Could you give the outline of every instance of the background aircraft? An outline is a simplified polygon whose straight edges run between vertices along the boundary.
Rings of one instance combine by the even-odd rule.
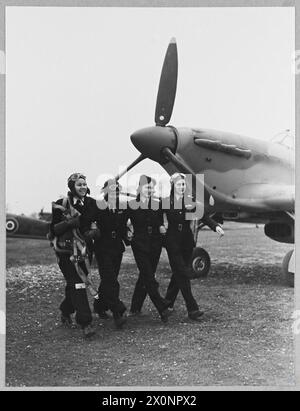
[[[47,213],[43,213],[43,209],[39,214],[39,219],[25,216],[21,215],[11,214],[10,213],[6,214],[6,236],[9,237],[19,238],[38,239],[47,239],[47,235],[49,231],[49,218],[51,218],[51,214]]]
[[[284,135],[272,141],[266,141],[220,131],[197,128],[176,128],[168,124],[171,117],[175,99],[177,85],[178,61],[176,40],[172,39],[167,50],[161,74],[155,110],[155,126],[138,130],[131,135],[131,141],[141,154],[130,166],[116,177],[118,179],[146,157],[158,163],[170,174],[179,171],[193,176],[193,182],[203,186],[204,194],[205,212],[221,223],[225,220],[265,224],[265,234],[273,240],[285,243],[294,243],[294,209],[295,195],[294,178],[295,170],[293,145],[289,136]],[[196,248],[192,265],[199,275],[206,274],[209,263],[209,257]],[[283,270],[288,282],[292,285],[294,278],[294,255],[292,250],[286,256],[283,263]],[[204,182],[197,175],[204,174]],[[201,225],[197,225],[196,236]]]

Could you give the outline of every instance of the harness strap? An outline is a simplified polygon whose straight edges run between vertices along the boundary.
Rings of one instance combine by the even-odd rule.
[[[63,197],[63,200],[62,205],[65,209],[67,205],[67,204],[69,201],[69,197]]]
[[[93,298],[97,299],[99,298],[98,293],[94,285],[88,277],[88,276],[90,272],[90,266],[87,254],[82,253],[88,274],[85,274],[85,273],[79,265],[78,258],[78,249],[80,250],[81,243],[77,243],[79,242],[74,237],[73,244],[73,259],[71,256],[71,261],[72,261],[79,276],[88,289]],[[73,229],[73,234],[77,230]]]
[[[69,200],[68,197],[63,197],[62,205],[60,205],[54,202],[52,203],[52,207],[55,209],[59,209],[64,212],[66,210],[67,206]],[[69,203],[70,205],[70,202]]]
[[[59,205],[54,202],[52,202],[52,208],[55,209],[60,209],[61,211],[65,211],[66,208],[61,205]]]

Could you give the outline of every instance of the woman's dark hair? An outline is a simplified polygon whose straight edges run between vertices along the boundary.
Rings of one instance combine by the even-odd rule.
[[[140,201],[140,197],[142,185],[143,186],[147,184],[153,183],[153,185],[156,185],[156,180],[153,178],[149,176],[145,175],[141,175],[139,180],[139,184],[137,190],[136,200],[139,201]]]
[[[104,195],[104,199],[107,203],[110,189],[111,184],[112,185],[116,186],[115,187],[116,194],[119,194],[122,189],[122,187],[120,183],[116,180],[114,179],[110,179],[106,181],[105,182],[101,190],[102,193],[106,193]],[[119,203],[118,198],[117,199],[117,203]]]
[[[185,178],[182,176],[176,179],[171,181],[170,198],[171,205],[172,204],[174,204],[175,190],[175,183],[181,179],[185,181]]]

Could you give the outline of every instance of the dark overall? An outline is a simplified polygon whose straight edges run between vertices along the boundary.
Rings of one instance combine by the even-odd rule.
[[[171,201],[171,205],[170,209],[165,211],[168,222],[168,227],[165,240],[165,244],[168,255],[172,273],[171,279],[167,290],[166,297],[170,302],[170,306],[173,306],[179,291],[180,290],[183,296],[188,312],[196,311],[199,307],[192,294],[190,280],[187,271],[190,270],[190,262],[195,244],[193,234],[190,225],[190,221],[185,219],[187,211],[182,203],[176,210],[173,203]]]
[[[159,231],[159,227],[163,225],[163,215],[160,208],[154,210],[150,208],[148,204],[135,210],[130,209],[133,202],[129,203],[128,215],[133,226],[134,233],[131,245],[134,256],[139,272],[139,276],[135,286],[131,304],[130,312],[139,312],[146,296],[148,294],[155,307],[160,314],[167,308],[168,304],[159,292],[159,285],[155,278],[155,274],[159,260],[162,248],[162,237]]]
[[[191,269],[190,265],[193,251],[195,245],[193,233],[190,227],[190,221],[186,219],[186,212],[189,212],[181,202],[180,207],[174,207],[174,201],[171,205],[170,210],[166,210],[166,214],[168,222],[168,226],[165,244],[169,259],[170,265],[172,270],[172,274],[165,298],[170,301],[170,306],[173,306],[179,292],[181,290],[188,312],[190,312],[198,310],[198,306],[192,294],[190,278],[188,278],[187,271]],[[208,217],[204,216],[201,221],[215,231],[218,224]]]
[[[84,283],[78,274],[74,265],[70,260],[70,255],[66,254],[57,254],[58,264],[62,272],[66,281],[65,293],[65,297],[60,305],[60,309],[63,315],[68,316],[75,312],[75,318],[77,323],[83,328],[90,324],[92,321],[92,316]],[[52,221],[50,225],[50,232],[54,237],[54,225],[64,220],[64,219],[61,209],[53,208]],[[83,206],[78,204],[73,204],[73,206],[79,213],[84,214],[86,209],[90,206],[92,199],[89,197],[85,197]],[[83,271],[87,274],[87,269],[84,263],[79,263]],[[64,200],[60,199],[55,203],[61,206]],[[89,252],[92,252],[91,247],[89,247]]]
[[[121,317],[126,310],[124,303],[119,299],[120,289],[118,279],[123,253],[125,249],[123,242],[126,236],[127,231],[126,220],[126,210],[114,209],[104,208],[98,208],[96,201],[88,213],[85,214],[84,222],[85,230],[92,222],[96,222],[100,232],[100,237],[94,240],[94,251],[98,266],[101,280],[98,291],[99,299],[94,301],[94,306],[95,312],[100,313],[109,309],[112,311],[114,319]]]

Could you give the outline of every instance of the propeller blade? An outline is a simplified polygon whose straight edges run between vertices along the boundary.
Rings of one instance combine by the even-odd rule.
[[[124,170],[115,177],[116,182],[117,181],[139,163],[146,158],[145,156],[141,154],[138,158],[134,161]]]
[[[169,44],[165,57],[162,69],[159,86],[157,97],[155,115],[155,122],[157,126],[165,126],[170,120],[172,114],[176,93],[177,84],[178,66],[178,62],[177,47],[175,38],[172,38]]]

